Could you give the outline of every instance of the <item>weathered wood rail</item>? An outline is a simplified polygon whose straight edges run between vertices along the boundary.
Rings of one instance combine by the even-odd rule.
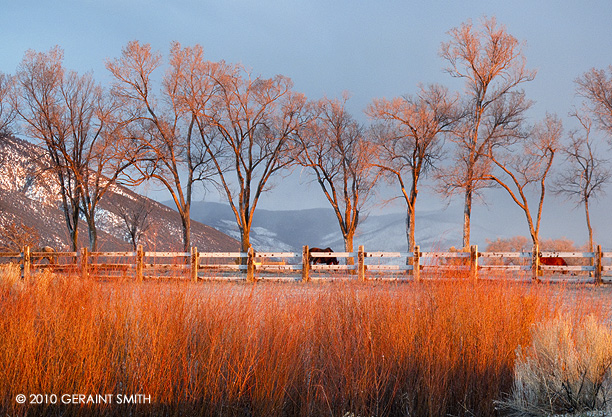
[[[148,252],[141,245],[135,252],[90,252],[86,247],[79,252],[55,252],[49,260],[49,252],[32,252],[28,246],[20,252],[0,253],[0,263],[12,262],[20,264],[25,278],[29,278],[33,270],[50,269],[54,271],[105,278],[124,277],[133,277],[137,279],[187,277],[192,280],[215,278],[235,278],[253,281],[259,278],[274,278],[310,281],[312,277],[325,277],[353,276],[362,281],[370,278],[403,277],[409,276],[415,280],[443,271],[451,271],[473,279],[485,274],[490,275],[492,271],[517,271],[536,280],[546,272],[587,276],[596,283],[602,283],[604,275],[612,270],[612,252],[603,252],[599,246],[595,252],[539,252],[536,246],[532,252],[479,252],[477,246],[472,246],[469,251],[441,252],[422,252],[418,246],[411,252],[366,252],[362,245],[357,252],[309,252],[306,245],[301,253],[287,252],[256,252],[252,249],[247,252],[199,252],[195,247],[189,252]],[[311,265],[309,257],[326,258],[333,257],[345,260],[339,265]],[[562,258],[567,265],[542,265],[542,258]]]

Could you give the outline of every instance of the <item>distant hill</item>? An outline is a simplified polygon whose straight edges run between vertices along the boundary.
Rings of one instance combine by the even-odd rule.
[[[59,249],[69,249],[69,239],[64,219],[58,187],[52,174],[46,170],[47,164],[43,149],[29,142],[13,137],[0,137],[0,227],[6,227],[11,223],[33,227],[39,232],[42,245],[50,245]],[[151,224],[142,242],[146,249],[163,251],[182,250],[182,244],[180,218],[176,211],[158,202],[139,195],[124,187],[114,186],[101,200],[97,216],[99,240],[99,249],[108,251],[130,249],[130,245],[121,212],[139,209],[145,205],[150,211],[148,218]],[[192,221],[192,244],[202,251],[229,251],[238,250],[239,242],[216,229],[196,221]],[[87,226],[83,219],[79,227],[79,246],[88,246]]]
[[[269,210],[257,209],[253,221],[251,241],[256,250],[278,250],[299,251],[303,245],[330,247],[337,251],[345,249],[336,216],[330,208],[295,210]],[[515,236],[528,236],[526,223],[524,215],[502,190],[490,193],[490,206],[474,206],[472,221],[472,243],[479,245],[482,251],[487,246],[487,239],[508,238]],[[461,201],[447,207],[428,210],[423,203],[416,213],[416,241],[422,250],[446,250],[452,246],[462,247],[462,213]],[[364,245],[366,250],[397,251],[407,251],[405,213],[378,214],[374,213],[362,218],[353,246]],[[568,210],[568,206],[549,196],[547,200],[542,223],[541,239],[569,238],[579,245],[585,244],[585,228],[581,210]],[[208,202],[193,202],[192,207],[192,218],[209,225],[237,239],[239,235],[234,215],[227,204]],[[596,230],[596,240],[606,250],[612,250],[612,242],[606,204],[598,204],[593,211],[594,224],[599,226]]]
[[[257,208],[253,222],[253,226],[250,239],[253,246],[256,250],[271,250],[275,251],[284,250],[298,250],[304,245],[316,246],[322,244],[330,239],[335,239],[339,236],[337,219],[331,209],[315,209],[280,211],[261,210]],[[211,202],[192,202],[192,218],[209,225],[237,239],[241,238],[236,223],[235,216],[229,205]]]
[[[255,249],[277,251],[282,250],[299,251],[303,245],[324,247],[329,246],[338,251],[344,250],[344,244],[336,217],[332,209],[319,208],[315,209],[291,210],[282,211],[257,209],[254,216],[251,242]],[[405,215],[401,213],[380,215],[372,215],[365,217],[358,229],[354,242],[356,251],[357,245],[363,245],[371,250],[407,251],[405,228]],[[440,210],[430,211],[423,211],[417,214],[417,243],[424,249],[442,249],[459,245],[461,241],[461,225],[452,218],[452,213]],[[193,202],[192,207],[192,218],[210,225],[231,236],[240,238],[233,212],[227,204],[208,202]]]

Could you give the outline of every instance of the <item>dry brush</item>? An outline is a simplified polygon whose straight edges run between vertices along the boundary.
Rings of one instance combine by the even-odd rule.
[[[553,316],[557,299],[549,288],[510,282],[493,282],[350,283],[294,284],[263,283],[256,286],[239,283],[116,282],[86,281],[47,274],[26,282],[20,279],[18,271],[7,269],[0,274],[0,409],[3,414],[89,415],[93,412],[100,415],[250,415],[254,416],[375,415],[395,416],[494,415],[494,401],[512,389],[516,348],[530,344],[532,324]],[[17,394],[150,394],[151,404],[82,406],[61,404],[36,408],[17,405],[15,398]]]

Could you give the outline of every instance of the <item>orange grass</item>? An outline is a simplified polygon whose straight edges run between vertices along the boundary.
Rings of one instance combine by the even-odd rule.
[[[9,272],[0,270],[0,275],[0,324],[0,412],[4,415],[130,415],[291,416],[397,416],[495,415],[493,402],[511,389],[517,347],[529,345],[532,325],[556,314],[559,297],[547,287],[506,281],[478,282],[449,280],[401,283],[261,283],[254,285],[238,283],[143,282],[121,281],[105,282],[55,276],[35,277],[30,283],[8,278]],[[143,394],[151,397],[151,405],[17,405],[16,394],[56,394],[60,400],[63,394]]]

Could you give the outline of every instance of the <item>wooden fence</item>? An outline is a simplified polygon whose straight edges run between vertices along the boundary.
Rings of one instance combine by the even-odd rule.
[[[354,276],[360,280],[408,275],[417,280],[446,271],[452,271],[477,280],[480,275],[490,276],[492,271],[517,272],[536,280],[545,272],[578,275],[591,278],[597,283],[603,283],[602,277],[612,270],[612,252],[602,252],[599,246],[595,252],[539,252],[536,246],[532,252],[479,252],[477,246],[472,246],[469,251],[443,252],[421,252],[418,246],[411,252],[366,252],[362,245],[357,252],[309,252],[308,247],[303,247],[302,253],[286,252],[256,252],[252,249],[247,252],[199,252],[195,247],[189,252],[147,252],[140,245],[136,252],[90,252],[86,247],[79,252],[33,252],[26,246],[22,252],[0,253],[0,262],[13,262],[21,264],[24,278],[29,278],[33,269],[51,269],[55,272],[61,272],[106,278],[123,276],[138,278],[189,277],[193,281],[205,278],[235,278],[253,281],[259,278],[271,278],[275,274],[280,277],[308,281],[314,276]],[[311,264],[311,257],[345,259],[339,265]],[[544,265],[541,259],[562,258],[565,265]]]

